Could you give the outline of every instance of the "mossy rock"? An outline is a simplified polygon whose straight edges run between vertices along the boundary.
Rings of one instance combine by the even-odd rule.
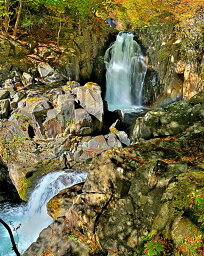
[[[63,162],[59,160],[54,159],[48,160],[47,160],[39,162],[35,167],[27,168],[21,171],[26,174],[21,178],[19,178],[18,182],[19,184],[17,188],[20,198],[25,201],[28,201],[30,193],[37,183],[37,182],[41,177],[50,172],[63,169],[65,167]]]
[[[164,236],[169,237],[172,225],[175,219],[181,216],[186,212],[190,210],[191,203],[190,198],[193,193],[202,187],[204,187],[204,172],[198,171],[192,171],[192,172],[181,174],[173,181],[171,182],[166,191],[163,195],[161,201],[161,206],[158,214],[154,221],[152,229],[152,233],[155,234],[162,232]]]

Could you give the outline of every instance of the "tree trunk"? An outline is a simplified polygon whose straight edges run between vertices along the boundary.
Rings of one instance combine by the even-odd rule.
[[[19,0],[19,7],[17,12],[17,16],[14,29],[13,32],[13,36],[16,37],[17,31],[20,21],[21,11],[22,13],[23,0]]]
[[[15,243],[15,242],[12,232],[10,228],[7,224],[8,223],[6,223],[1,219],[0,218],[0,223],[6,228],[9,234],[12,245],[12,248],[15,253],[17,256],[21,256],[19,252]]]
[[[4,26],[5,32],[8,32],[10,19],[9,14],[9,0],[4,0],[5,15],[4,22]]]

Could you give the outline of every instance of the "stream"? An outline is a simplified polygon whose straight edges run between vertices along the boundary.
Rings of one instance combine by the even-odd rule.
[[[53,222],[53,219],[47,214],[47,210],[46,206],[49,200],[59,192],[63,189],[82,182],[85,181],[87,174],[88,173],[80,171],[72,172],[61,171],[50,173],[42,177],[33,191],[28,202],[16,206],[6,203],[0,205],[0,215],[3,220],[9,225],[13,232],[18,249],[21,254],[29,247],[31,243],[35,241],[41,231]],[[7,230],[0,224],[0,256],[15,256],[15,253],[11,250],[12,246],[8,234]]]

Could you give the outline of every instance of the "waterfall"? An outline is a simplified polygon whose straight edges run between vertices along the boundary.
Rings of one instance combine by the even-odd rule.
[[[5,204],[1,210],[0,208],[0,215],[3,220],[10,224],[11,229],[19,227],[18,230],[13,232],[18,248],[21,254],[28,248],[30,244],[36,240],[40,232],[45,228],[52,223],[52,219],[47,213],[46,205],[48,201],[60,191],[65,188],[84,181],[87,175],[85,172],[79,172],[81,171],[73,172],[60,171],[58,172],[52,172],[41,178],[38,184],[35,188],[30,197],[28,203],[19,206],[13,207],[10,205]],[[0,224],[0,256],[13,256],[15,255],[11,248],[12,246],[7,232],[4,227]]]
[[[147,68],[145,62],[145,58],[142,53],[141,49],[139,45],[134,39],[134,35],[131,33],[126,33],[120,32],[117,36],[116,40],[108,49],[105,54],[105,62],[107,71],[106,74],[106,93],[105,98],[108,104],[108,108],[112,111],[117,109],[121,109],[127,112],[133,111],[139,107],[142,108],[142,90]]]

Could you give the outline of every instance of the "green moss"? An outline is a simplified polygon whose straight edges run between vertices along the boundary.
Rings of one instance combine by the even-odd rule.
[[[59,160],[54,159],[52,160],[48,160],[42,161],[38,164],[32,169],[34,170],[30,171],[31,176],[28,178],[25,177],[25,176],[19,180],[19,184],[18,191],[19,195],[22,200],[27,201],[28,199],[29,192],[35,185],[39,178],[48,173],[55,170],[62,170],[60,169],[64,168],[64,163],[59,161]],[[27,168],[26,170],[22,170],[22,174],[23,173],[28,173],[28,171],[26,172]]]
[[[21,113],[14,113],[13,116],[15,119],[24,118],[28,118],[26,119],[30,118],[26,115]]]
[[[13,157],[15,155],[14,151],[18,150],[19,147],[21,147],[21,143],[27,139],[27,138],[22,136],[14,135],[12,139],[10,140],[1,140],[0,142],[1,156],[4,161],[7,162],[13,159],[10,159],[12,153]]]
[[[18,193],[21,199],[25,201],[28,201],[27,192],[31,185],[32,184],[31,179],[27,179],[24,177],[20,179],[19,184]]]
[[[110,128],[109,129],[112,134],[117,134],[118,132],[118,131],[115,127],[112,127]]]
[[[87,87],[91,89],[95,87],[99,87],[98,86],[96,83],[92,82],[89,82],[85,84],[84,87]]]
[[[26,99],[27,104],[28,103],[32,103],[38,101],[40,101],[42,99],[38,97],[30,97]]]

